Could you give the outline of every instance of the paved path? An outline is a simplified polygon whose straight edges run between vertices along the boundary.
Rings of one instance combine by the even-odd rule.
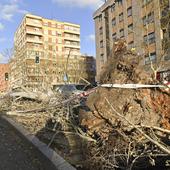
[[[46,158],[31,144],[24,138],[8,123],[4,120],[5,119],[0,118],[0,170],[56,170],[56,169],[47,158]]]

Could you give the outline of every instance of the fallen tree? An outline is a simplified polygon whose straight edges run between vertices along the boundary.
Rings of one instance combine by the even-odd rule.
[[[170,119],[170,97],[169,92],[159,88],[142,88],[136,89],[106,88],[100,87],[97,92],[89,96],[86,103],[88,107],[88,112],[82,109],[79,114],[80,125],[85,129],[87,133],[98,141],[97,144],[89,144],[86,155],[87,155],[87,161],[91,166],[87,169],[93,169],[97,166],[97,169],[139,169],[153,167],[158,168],[165,168],[170,157],[170,145],[169,141]],[[100,80],[101,84],[151,84],[149,85],[160,84],[160,82],[156,81],[151,74],[144,71],[141,61],[136,54],[132,53],[129,51],[125,50],[123,43],[118,43],[117,46],[113,50],[113,54],[105,65],[103,71],[102,71]]]
[[[170,94],[162,88],[156,87],[151,87],[135,89],[126,89],[111,87],[100,87],[99,85],[87,99],[86,104],[81,100],[83,96],[72,95],[68,96],[51,91],[34,92],[22,87],[14,90],[1,97],[0,102],[0,110],[5,111],[7,115],[11,117],[15,120],[20,123],[32,133],[38,136],[39,139],[47,143],[49,147],[56,149],[59,153],[76,166],[82,167],[86,169],[138,169],[154,167],[161,169],[167,165],[170,158],[170,145],[169,140],[170,136]],[[151,85],[160,84],[148,73],[144,71],[141,61],[136,54],[126,50],[124,43],[120,42],[114,47],[113,52],[105,66],[101,74],[100,84],[140,84]]]

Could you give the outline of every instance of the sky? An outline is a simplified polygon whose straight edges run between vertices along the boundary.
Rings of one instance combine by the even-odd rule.
[[[17,28],[21,22],[23,17],[27,13],[29,13],[41,16],[47,18],[52,19],[56,19],[60,21],[71,22],[76,24],[80,24],[81,28],[81,53],[95,56],[95,37],[94,28],[93,13],[103,4],[103,0],[0,0],[0,62],[2,63],[7,62],[7,58],[4,58],[2,54],[13,47],[14,38],[14,34]]]

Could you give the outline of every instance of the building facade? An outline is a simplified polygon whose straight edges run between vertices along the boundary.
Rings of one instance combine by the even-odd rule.
[[[33,88],[43,87],[45,88],[49,87],[53,84],[61,84],[68,80],[70,84],[71,83],[79,83],[79,77],[84,76],[83,79],[88,79],[88,73],[80,75],[81,70],[83,67],[80,61],[84,61],[81,56],[80,49],[80,25],[65,22],[61,22],[56,20],[52,20],[29,14],[26,14],[24,18],[17,30],[15,34],[14,43],[14,56],[10,62],[11,75],[10,84],[11,87],[23,85],[23,86]],[[64,77],[67,77],[67,80],[64,80]],[[90,56],[89,59],[93,60]]]
[[[9,64],[0,64],[0,92],[6,92],[8,90],[9,80]]]
[[[117,39],[124,39],[126,42],[128,50],[134,48],[139,57],[144,56],[143,61],[144,68],[148,71],[150,70],[150,64],[153,63],[155,64],[155,67],[157,67],[156,62],[157,64],[161,63],[160,70],[164,69],[165,70],[169,70],[170,60],[170,56],[167,51],[163,50],[163,45],[164,31],[162,27],[161,20],[164,11],[169,9],[168,4],[164,4],[163,0],[137,0],[139,1],[133,0],[107,0],[105,4],[94,13],[95,28],[96,36],[96,54],[97,80],[104,64],[109,56],[112,50],[113,44]]]

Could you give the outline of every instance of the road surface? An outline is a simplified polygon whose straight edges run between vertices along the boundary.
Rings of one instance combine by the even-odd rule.
[[[0,117],[0,170],[56,170],[56,169],[52,163],[37,149],[29,142],[24,138],[6,121],[4,119]]]

